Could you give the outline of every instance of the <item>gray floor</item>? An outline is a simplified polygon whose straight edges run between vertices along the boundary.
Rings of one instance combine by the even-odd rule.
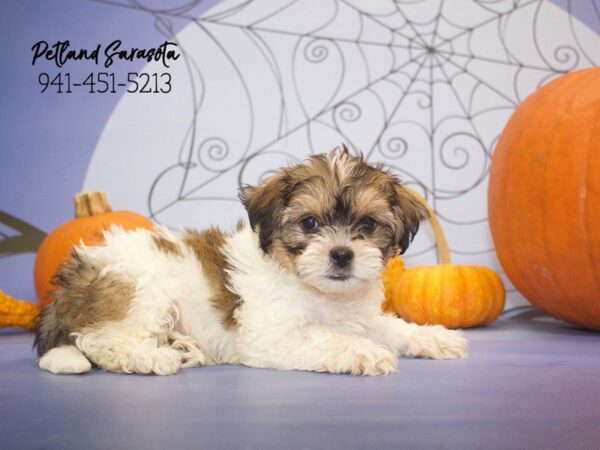
[[[270,448],[361,449],[421,448],[426,449],[600,449],[600,334],[573,329],[557,322],[537,318],[529,311],[503,318],[490,327],[467,331],[471,342],[471,358],[461,361],[402,360],[400,373],[388,377],[370,378],[253,369],[231,366],[188,369],[173,377],[121,375],[96,372],[81,376],[54,376],[36,369],[31,348],[31,334],[5,334],[0,337],[0,448],[113,449],[147,448],[166,449],[266,449]]]

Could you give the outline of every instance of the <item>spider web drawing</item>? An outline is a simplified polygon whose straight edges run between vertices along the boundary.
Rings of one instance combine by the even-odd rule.
[[[494,146],[510,114],[533,90],[561,74],[600,62],[599,36],[550,0],[321,0],[276,0],[270,1],[224,0],[200,16],[195,12],[201,2],[190,1],[159,10],[134,0],[110,3],[136,9],[153,17],[158,30],[180,46],[184,62],[173,76],[184,87],[170,100],[129,96],[137,111],[159,110],[155,123],[145,113],[136,125],[147,129],[166,123],[173,125],[168,140],[157,135],[127,142],[128,153],[145,160],[149,175],[139,189],[154,220],[176,228],[190,224],[190,214],[199,226],[230,222],[243,213],[238,204],[236,189],[244,184],[255,184],[276,168],[334,148],[342,142],[371,162],[383,161],[406,183],[424,194],[440,217],[455,260],[490,265],[500,271],[488,231],[486,193],[489,167]],[[97,171],[89,171],[85,184],[90,187],[106,181],[101,168],[110,151],[121,151],[123,134],[109,123],[95,153]],[[420,233],[408,255],[409,264],[435,262],[435,243],[429,234]],[[124,110],[110,121],[131,121],[131,111]],[[180,33],[173,32],[177,20],[188,24]],[[593,10],[600,20],[600,4],[592,0]],[[161,157],[149,156],[149,147]],[[178,129],[174,117],[182,119]]]

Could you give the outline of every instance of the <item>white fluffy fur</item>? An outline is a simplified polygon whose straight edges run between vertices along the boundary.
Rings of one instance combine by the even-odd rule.
[[[91,363],[78,348],[72,345],[66,345],[58,347],[52,349],[42,356],[39,361],[39,366],[40,368],[56,374],[75,374],[89,372],[91,369]]]
[[[55,373],[78,373],[90,370],[89,360],[106,370],[137,373],[174,374],[182,367],[206,364],[242,364],[250,366],[372,375],[383,375],[396,371],[398,355],[441,359],[466,357],[467,342],[461,333],[436,326],[427,327],[410,324],[380,312],[382,293],[380,282],[350,284],[352,288],[336,294],[310,287],[260,250],[256,234],[248,226],[230,237],[224,249],[230,264],[231,289],[241,297],[242,305],[234,314],[239,326],[227,329],[222,326],[221,313],[210,304],[212,292],[200,264],[190,249],[178,237],[162,229],[169,239],[177,242],[183,257],[168,255],[152,246],[150,232],[141,229],[129,233],[115,228],[105,234],[106,244],[95,247],[81,247],[81,251],[105,267],[104,273],[114,272],[136,284],[136,292],[125,319],[99,327],[84,329],[77,334],[75,345],[55,348],[40,358],[39,367]],[[365,264],[362,271],[380,270]]]

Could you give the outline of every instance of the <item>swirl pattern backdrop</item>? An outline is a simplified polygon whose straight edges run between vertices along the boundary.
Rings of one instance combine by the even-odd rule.
[[[172,66],[174,91],[164,96],[125,95],[107,123],[88,169],[84,188],[104,188],[111,198],[124,198],[157,221],[172,228],[218,226],[231,227],[244,213],[237,199],[238,186],[255,183],[279,167],[331,149],[343,142],[372,162],[382,161],[431,202],[443,225],[455,261],[488,265],[503,274],[497,261],[488,227],[486,193],[492,152],[505,123],[517,105],[535,89],[563,73],[600,63],[600,39],[597,33],[569,13],[570,1],[565,10],[549,0],[276,0],[268,1],[224,0],[197,18],[193,13],[193,2],[156,10],[137,2],[129,6],[153,13],[157,29],[181,46],[183,60]],[[436,263],[435,243],[426,225],[407,254],[407,265]],[[508,307],[524,302],[505,279],[509,288]],[[190,21],[180,32],[173,34],[172,20]],[[600,21],[600,5],[590,0],[595,19]],[[151,62],[145,70],[161,72],[161,67]]]

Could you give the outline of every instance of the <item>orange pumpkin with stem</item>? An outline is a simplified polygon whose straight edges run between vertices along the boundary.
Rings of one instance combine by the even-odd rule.
[[[417,192],[411,192],[428,211],[430,216],[429,220],[435,235],[440,264],[431,266],[417,266],[403,271],[400,277],[392,281],[391,290],[391,299],[393,310],[406,320],[420,324],[440,324],[450,328],[464,328],[484,325],[494,320],[503,309],[505,301],[505,291],[502,281],[496,273],[489,268],[482,266],[452,264],[446,239],[435,213],[425,200]]]
[[[34,274],[34,279],[37,296],[42,307],[50,303],[51,298],[48,294],[53,288],[51,280],[74,246],[82,242],[87,245],[93,245],[99,243],[102,239],[102,232],[115,224],[126,230],[141,228],[151,229],[154,225],[152,221],[140,214],[130,211],[112,211],[104,193],[97,191],[79,193],[75,197],[75,218],[59,226],[46,236],[38,251],[35,263]]]

